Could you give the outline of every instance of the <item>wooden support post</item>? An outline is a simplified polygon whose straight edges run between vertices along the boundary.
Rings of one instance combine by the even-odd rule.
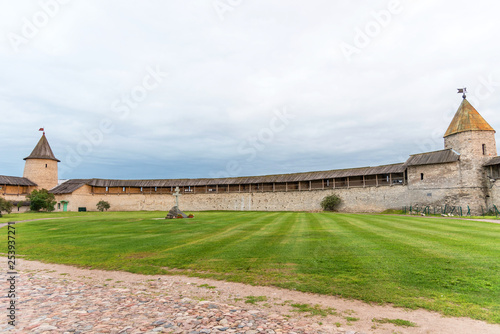
[[[349,182],[349,177],[347,177],[347,187],[348,189],[350,185]]]
[[[312,189],[312,181],[309,181],[309,191],[313,190]]]
[[[218,193],[218,183],[216,186],[216,193]]]
[[[301,191],[301,181],[298,181],[298,191]]]
[[[376,186],[378,187],[379,186],[378,181],[378,175],[376,175]]]
[[[285,182],[285,191],[288,192],[288,184],[289,183]]]
[[[273,192],[275,192],[275,182],[273,182]]]
[[[363,174],[363,187],[366,187],[366,184],[365,177]]]
[[[390,173],[389,176],[389,183],[391,187],[392,185],[392,173]]]
[[[324,190],[325,189],[324,180],[323,178],[322,180],[322,189]]]

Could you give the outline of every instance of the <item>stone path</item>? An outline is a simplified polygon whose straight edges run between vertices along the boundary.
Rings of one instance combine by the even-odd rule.
[[[171,282],[156,280],[135,286],[123,286],[119,283],[109,285],[80,282],[64,278],[57,278],[42,272],[21,273],[18,289],[19,296],[17,317],[21,321],[14,328],[5,324],[0,326],[0,332],[33,333],[189,333],[243,333],[247,334],[268,333],[327,333],[318,329],[314,322],[294,322],[279,314],[274,314],[257,309],[240,307],[217,302],[191,299],[178,293],[172,295],[164,293],[172,287]],[[3,275],[2,282],[7,278]]]

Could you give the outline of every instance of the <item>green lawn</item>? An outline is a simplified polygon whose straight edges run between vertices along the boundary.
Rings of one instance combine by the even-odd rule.
[[[177,273],[262,285],[271,285],[303,291],[335,295],[377,303],[392,303],[398,306],[434,310],[446,315],[465,316],[500,324],[500,224],[455,220],[397,216],[291,212],[197,212],[194,219],[156,220],[151,218],[166,216],[164,212],[142,212],[100,213],[76,213],[40,214],[36,217],[70,217],[66,219],[48,220],[16,224],[17,253],[25,255],[29,259],[97,268],[119,270],[149,274]],[[3,216],[0,222],[35,218],[33,214]]]

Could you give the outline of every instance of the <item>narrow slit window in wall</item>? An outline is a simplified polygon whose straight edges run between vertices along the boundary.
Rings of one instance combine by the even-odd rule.
[[[422,173],[420,175],[422,181],[424,178],[424,174]]]
[[[482,154],[485,155],[486,155],[486,144],[482,144]]]

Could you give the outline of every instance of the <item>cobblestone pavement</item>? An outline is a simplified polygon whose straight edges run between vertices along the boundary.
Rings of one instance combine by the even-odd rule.
[[[9,298],[2,292],[1,308],[6,316],[0,317],[0,333],[193,333],[241,333],[246,334],[269,333],[440,333],[500,333],[500,326],[464,318],[443,318],[438,314],[422,310],[410,311],[388,306],[373,306],[357,301],[347,301],[336,297],[316,295],[269,287],[255,287],[242,284],[181,276],[149,276],[120,272],[81,269],[67,266],[21,260],[20,270],[15,282],[16,300],[16,318],[15,327],[9,326],[7,322]],[[330,308],[332,314],[323,317],[294,312],[293,303],[315,305],[324,310]],[[402,318],[416,323],[417,327],[399,327],[389,324],[379,324],[372,322],[373,317]],[[247,303],[249,294],[255,297],[254,304]],[[4,271],[0,278],[4,283],[9,278]],[[8,283],[2,285],[7,293],[9,288]]]
[[[171,296],[163,293],[165,287],[171,287],[169,282],[155,281],[134,287],[119,287],[119,284],[111,286],[104,284],[95,285],[63,278],[58,278],[38,273],[23,273],[18,283],[18,311],[16,315],[21,322],[14,327],[5,325],[1,327],[1,332],[38,333],[52,332],[65,333],[221,333],[243,333],[247,334],[266,333],[322,333],[317,324],[309,322],[293,322],[282,315],[269,313],[258,309],[244,308],[211,301],[197,300],[181,296]]]

